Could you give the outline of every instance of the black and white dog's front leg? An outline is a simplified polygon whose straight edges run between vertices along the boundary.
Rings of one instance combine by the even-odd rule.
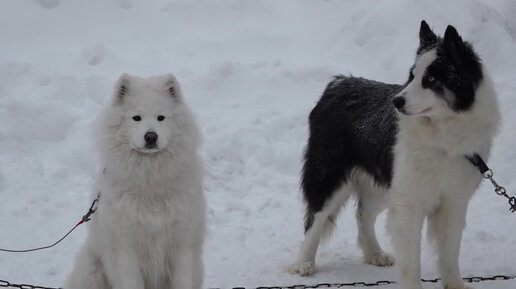
[[[460,275],[459,259],[462,235],[466,222],[466,212],[469,201],[465,198],[457,198],[454,196],[446,199],[441,206],[429,219],[428,226],[429,236],[436,244],[438,256],[438,267],[445,289],[468,289],[472,288],[465,285]]]
[[[389,208],[387,226],[392,239],[392,243],[394,250],[394,255],[396,259],[396,264],[399,274],[400,289],[422,289],[421,282],[421,237],[424,218],[423,209],[414,207],[417,205],[395,204]]]

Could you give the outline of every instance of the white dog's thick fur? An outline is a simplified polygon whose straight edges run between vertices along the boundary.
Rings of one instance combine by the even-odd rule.
[[[481,174],[464,156],[476,153],[487,157],[500,120],[497,98],[492,82],[485,69],[482,69],[484,78],[475,92],[475,101],[470,110],[458,113],[449,109],[442,100],[431,95],[430,91],[422,89],[419,80],[423,75],[427,66],[436,58],[435,51],[431,50],[420,56],[414,68],[414,81],[399,94],[406,96],[408,106],[428,102],[413,110],[420,111],[428,107],[433,108],[424,116],[400,115],[398,139],[394,149],[395,156],[387,226],[391,235],[397,264],[400,274],[400,284],[402,289],[421,289],[420,278],[421,232],[425,218],[428,218],[428,236],[435,243],[438,255],[438,266],[444,288],[449,289],[462,289],[467,288],[461,279],[458,261],[460,250],[462,234],[466,221],[466,212],[469,201],[482,179]]]
[[[98,140],[102,169],[97,178],[93,195],[101,194],[98,210],[89,224],[89,233],[86,241],[76,259],[76,264],[65,285],[67,289],[201,289],[203,277],[202,251],[205,229],[205,202],[202,184],[202,172],[197,150],[199,145],[200,135],[193,117],[184,101],[179,84],[173,75],[145,78],[123,74],[116,85],[114,95],[105,106],[98,119]],[[149,132],[155,137],[148,141],[146,136]]]

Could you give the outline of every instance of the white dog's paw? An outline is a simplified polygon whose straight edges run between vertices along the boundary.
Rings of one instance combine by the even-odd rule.
[[[382,266],[380,267],[388,266],[392,266],[394,263],[394,258],[388,254],[383,252],[377,252],[377,253],[365,256],[365,259],[366,263],[377,266]]]
[[[313,275],[316,271],[316,270],[314,262],[308,261],[300,263],[294,264],[288,267],[289,274],[290,273],[294,275],[307,276]]]

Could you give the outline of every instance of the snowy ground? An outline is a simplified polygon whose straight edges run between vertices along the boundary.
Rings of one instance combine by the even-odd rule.
[[[206,169],[206,191],[209,202],[209,233],[206,244],[206,287],[217,287],[304,284],[366,280],[395,279],[394,268],[377,268],[363,264],[355,241],[356,229],[352,210],[346,210],[339,220],[335,236],[318,254],[319,273],[311,278],[290,276],[284,268],[293,261],[302,237],[302,208],[298,188],[301,153],[307,139],[307,116],[331,76],[340,73],[351,73],[389,82],[403,82],[414,57],[420,20],[425,18],[440,35],[448,24],[454,24],[462,35],[473,43],[492,72],[500,95],[504,120],[490,163],[500,182],[516,193],[516,182],[513,168],[516,164],[516,102],[513,95],[516,90],[516,2],[509,0],[425,0],[330,1],[220,0],[154,0],[150,1],[122,0],[2,0],[0,4],[0,208],[0,247],[25,248],[49,243],[75,223],[88,206],[88,194],[96,162],[89,126],[102,101],[121,72],[148,75],[175,72],[182,83],[187,100],[199,118],[205,138],[203,153]],[[464,276],[516,274],[516,215],[509,214],[505,201],[493,195],[486,182],[473,200],[464,237],[461,260]],[[28,254],[0,253],[0,279],[52,286],[61,285],[85,236],[85,228],[81,228],[56,249]],[[423,275],[431,279],[437,275],[430,248],[424,246]],[[514,281],[477,284],[476,288],[515,289]],[[382,216],[378,228],[381,242],[390,249]],[[439,288],[434,284],[426,284],[424,288]]]

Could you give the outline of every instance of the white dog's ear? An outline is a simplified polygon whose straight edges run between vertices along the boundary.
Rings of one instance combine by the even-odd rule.
[[[127,73],[123,73],[118,80],[115,86],[115,97],[118,102],[119,102],[123,101],[124,97],[128,94],[131,76]]]
[[[165,77],[166,80],[165,83],[167,90],[168,94],[172,97],[176,99],[180,98],[181,96],[181,89],[176,77],[172,74],[167,74]]]

